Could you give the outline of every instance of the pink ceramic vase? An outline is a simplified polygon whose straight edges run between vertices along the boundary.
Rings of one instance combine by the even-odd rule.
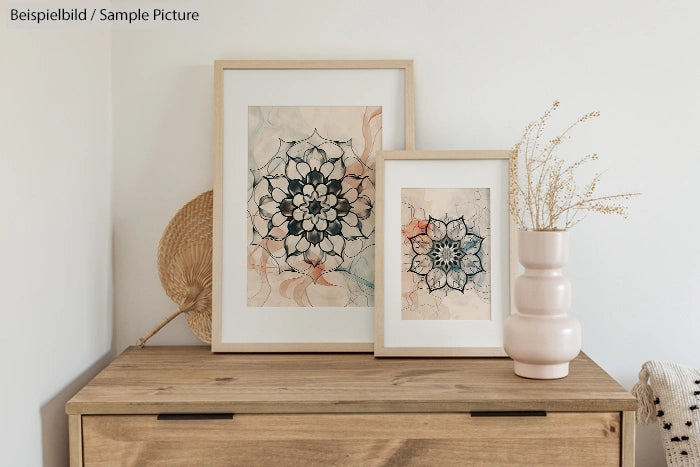
[[[581,331],[579,322],[567,314],[571,301],[571,288],[569,280],[563,275],[562,270],[568,259],[568,231],[519,231],[518,236],[519,261],[525,270],[515,281],[514,299],[517,311],[506,320],[504,327],[504,346],[507,353],[514,361],[514,370],[517,375],[528,378],[541,379],[554,379],[566,377],[569,371],[569,362],[577,356],[581,347]]]

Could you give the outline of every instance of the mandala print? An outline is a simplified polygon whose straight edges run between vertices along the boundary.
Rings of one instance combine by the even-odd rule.
[[[410,271],[425,279],[430,293],[442,289],[446,286],[450,289],[464,293],[464,289],[470,278],[484,270],[478,254],[481,249],[483,238],[477,235],[469,233],[463,217],[456,219],[443,221],[430,217],[425,234],[420,234],[410,238],[412,248],[415,255],[412,260]]]
[[[354,257],[364,249],[368,238],[373,231],[373,205],[370,198],[361,193],[371,184],[370,177],[347,173],[346,161],[351,160],[354,164],[358,161],[351,141],[335,141],[321,137],[316,130],[306,139],[295,141],[281,141],[278,151],[267,166],[267,174],[262,177],[267,184],[267,193],[257,201],[259,216],[267,222],[256,227],[258,238],[284,242],[283,259],[278,252],[269,252],[272,256],[284,261],[279,263],[281,270],[292,270],[308,275],[315,281],[321,274],[341,269],[347,259]]]

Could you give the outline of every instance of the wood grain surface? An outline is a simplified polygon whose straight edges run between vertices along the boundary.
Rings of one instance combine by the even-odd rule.
[[[84,466],[116,465],[161,465],[165,466],[214,465],[298,465],[311,466],[344,465],[380,466],[407,465],[620,465],[620,413],[556,413],[544,417],[472,418],[467,414],[424,414],[372,414],[236,415],[232,420],[158,420],[154,415],[118,416],[84,416]]]
[[[82,429],[82,415],[69,415],[68,418],[69,440],[69,461],[71,466],[83,466]]]
[[[635,465],[635,447],[636,411],[625,411],[620,414],[622,414],[621,429],[622,427],[621,465],[626,467],[629,466],[631,467]]]
[[[468,358],[451,359],[429,358],[375,358],[370,354],[213,354],[207,346],[155,346],[142,348],[130,347],[66,404],[68,414],[147,414],[170,413],[300,413],[443,412],[538,410],[565,412],[620,411],[636,411],[636,400],[582,352],[572,363],[570,375],[565,379],[544,381],[524,379],[514,375],[511,360],[504,358]]]

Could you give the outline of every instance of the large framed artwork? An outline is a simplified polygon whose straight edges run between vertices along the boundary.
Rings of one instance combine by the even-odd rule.
[[[377,155],[376,249],[375,338],[375,356],[506,356],[503,347],[503,322],[512,310],[511,291],[517,267],[514,227],[509,211],[509,151],[388,151]]]
[[[215,66],[215,145],[212,351],[217,352],[260,352],[373,351],[373,324],[375,277],[376,153],[383,149],[410,149],[414,146],[412,61],[216,61]]]

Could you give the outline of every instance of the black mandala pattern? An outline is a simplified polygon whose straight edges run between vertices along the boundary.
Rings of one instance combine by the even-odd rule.
[[[289,269],[308,274],[315,280],[320,273],[319,268],[324,273],[338,269],[346,259],[357,255],[366,245],[366,241],[373,232],[373,202],[363,192],[371,182],[370,177],[347,173],[346,161],[358,162],[351,140],[337,141],[322,138],[316,130],[306,139],[288,142],[281,140],[278,151],[267,166],[267,174],[262,176],[261,182],[267,184],[267,193],[257,199],[258,216],[266,221],[266,225],[257,225],[258,238],[284,242],[284,260]],[[317,270],[315,274],[309,274],[311,270]]]
[[[470,277],[484,271],[481,261],[478,255],[481,249],[483,238],[468,231],[464,218],[444,221],[430,217],[425,233],[410,238],[412,248],[415,255],[412,260],[410,271],[425,279],[430,293],[446,287],[463,293]]]

